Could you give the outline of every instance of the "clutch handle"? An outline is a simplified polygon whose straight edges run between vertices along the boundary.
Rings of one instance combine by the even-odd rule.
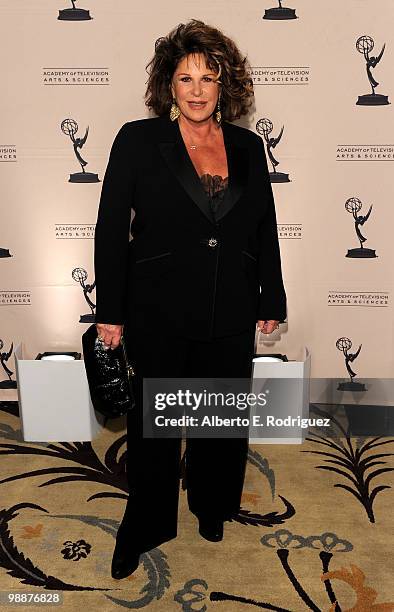
[[[135,376],[136,374],[135,370],[131,364],[128,359],[125,342],[124,340],[124,336],[122,334],[120,341],[122,348],[128,377]]]

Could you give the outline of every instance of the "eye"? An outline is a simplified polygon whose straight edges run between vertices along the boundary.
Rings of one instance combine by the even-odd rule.
[[[185,76],[184,77],[180,77],[180,81],[185,82],[191,79],[189,78],[191,77]],[[212,82],[213,81],[212,77],[206,76],[207,77],[203,77],[203,81],[204,80],[208,82]]]

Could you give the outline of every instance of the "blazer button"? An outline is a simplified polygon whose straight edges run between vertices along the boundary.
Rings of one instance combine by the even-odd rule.
[[[208,245],[213,248],[215,248],[216,247],[218,243],[217,239],[213,237],[208,240]]]

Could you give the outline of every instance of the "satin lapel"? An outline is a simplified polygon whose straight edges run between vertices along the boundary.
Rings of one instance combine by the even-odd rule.
[[[178,123],[174,122],[170,127],[171,135],[171,142],[159,142],[159,149],[170,169],[193,201],[213,225],[215,221],[207,196],[182,139]],[[231,138],[228,125],[224,121],[223,128],[223,134],[227,157],[229,173],[229,184],[224,198],[220,205],[220,209],[216,216],[216,220],[220,219],[230,211],[244,191],[247,179],[248,161],[248,150],[235,144]]]
[[[190,197],[199,207],[206,217],[213,223],[215,223],[208,198],[205,192],[197,173],[184,145],[178,139],[173,143],[159,143],[159,148],[169,167]]]
[[[228,188],[224,198],[220,205],[215,219],[219,220],[227,214],[237,202],[246,188],[248,173],[249,156],[248,149],[237,144],[231,139],[230,129],[227,123],[223,123],[223,133],[227,156],[229,179]]]

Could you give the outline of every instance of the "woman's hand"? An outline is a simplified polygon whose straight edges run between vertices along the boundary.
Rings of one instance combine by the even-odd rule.
[[[259,331],[265,334],[269,334],[279,327],[279,321],[275,320],[258,320],[257,322],[257,326]]]
[[[100,323],[96,323],[97,333],[98,331],[98,336],[102,338],[106,347],[113,349],[117,348],[120,343],[120,339],[122,335],[123,329],[123,325],[116,325]]]

